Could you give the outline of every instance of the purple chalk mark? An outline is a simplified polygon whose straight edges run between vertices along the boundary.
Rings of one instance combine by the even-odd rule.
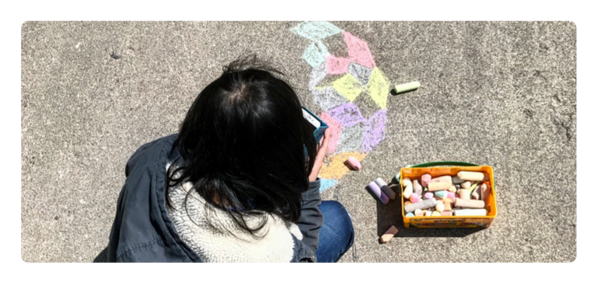
[[[334,75],[343,74],[348,72],[348,69],[351,61],[347,58],[332,56],[334,55],[330,55],[326,58],[327,66],[327,73]]]
[[[324,112],[319,115],[319,116],[328,126],[330,130],[330,138],[328,147],[327,152],[328,154],[332,154],[336,151],[339,140],[341,133],[343,130],[343,126],[335,119],[325,112]]]
[[[350,60],[368,68],[375,68],[375,63],[370,50],[367,43],[359,39],[348,32],[343,32],[345,42],[348,48],[348,52]]]
[[[360,110],[355,104],[351,103],[346,103],[334,108],[329,110],[328,113],[329,115],[341,123],[344,127],[350,127],[356,124],[366,121],[364,117],[361,115]]]
[[[374,115],[369,118],[368,122],[366,122],[367,126],[364,140],[362,147],[363,151],[369,152],[379,143],[385,138],[385,126],[387,110],[378,110]]]

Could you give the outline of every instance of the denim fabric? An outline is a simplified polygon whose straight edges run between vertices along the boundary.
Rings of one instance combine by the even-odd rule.
[[[354,239],[354,231],[351,219],[345,208],[338,201],[323,201],[319,207],[323,215],[323,224],[319,230],[319,243],[316,254],[317,254],[317,262],[336,262],[349,250],[353,243]]]

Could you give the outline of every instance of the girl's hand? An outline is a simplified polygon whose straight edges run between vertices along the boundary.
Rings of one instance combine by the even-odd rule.
[[[328,145],[330,137],[330,129],[328,128],[325,132],[322,140],[321,145],[318,150],[316,155],[315,162],[313,166],[312,171],[309,176],[309,182],[317,181],[316,180],[317,178],[323,163],[328,147]]]

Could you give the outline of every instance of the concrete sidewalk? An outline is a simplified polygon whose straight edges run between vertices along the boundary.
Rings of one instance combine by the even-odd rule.
[[[354,222],[356,235],[354,247],[342,258],[342,262],[570,262],[576,259],[576,26],[569,22],[331,22],[334,26],[367,43],[376,66],[392,84],[420,81],[422,87],[414,92],[387,97],[385,134],[363,159],[363,170],[345,174],[334,187],[324,191],[323,198],[339,200],[347,208]],[[201,89],[220,74],[222,66],[240,55],[255,52],[285,72],[306,106],[318,113],[323,101],[313,99],[309,82],[314,68],[302,56],[312,41],[292,31],[300,22],[26,22],[22,28],[22,231],[22,259],[27,262],[92,262],[106,246],[115,210],[116,199],[125,179],[124,168],[127,158],[143,143],[176,132],[188,108]],[[389,244],[380,244],[377,239],[391,225],[402,226],[399,198],[384,206],[365,191],[365,186],[377,177],[389,180],[405,165],[450,160],[490,165],[494,170],[499,214],[490,228],[482,230],[446,229],[416,230],[403,228]],[[353,101],[367,118],[373,116],[378,106],[368,95],[362,94]],[[329,54],[342,57],[349,54],[339,33],[326,41]]]

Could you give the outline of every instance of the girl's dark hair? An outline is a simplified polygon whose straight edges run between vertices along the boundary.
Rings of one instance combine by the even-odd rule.
[[[298,222],[302,200],[301,193],[307,190],[309,185],[308,176],[312,169],[316,153],[315,139],[311,130],[304,121],[299,99],[290,85],[274,75],[282,73],[257,60],[255,55],[235,60],[223,69],[222,75],[202,90],[193,103],[182,124],[175,144],[184,161],[176,167],[174,162],[168,169],[166,192],[167,205],[173,207],[168,195],[169,188],[190,180],[195,191],[216,208],[228,212],[240,227],[254,235],[266,224],[266,213],[273,214],[291,222]],[[243,216],[264,215],[260,227],[249,227]]]

